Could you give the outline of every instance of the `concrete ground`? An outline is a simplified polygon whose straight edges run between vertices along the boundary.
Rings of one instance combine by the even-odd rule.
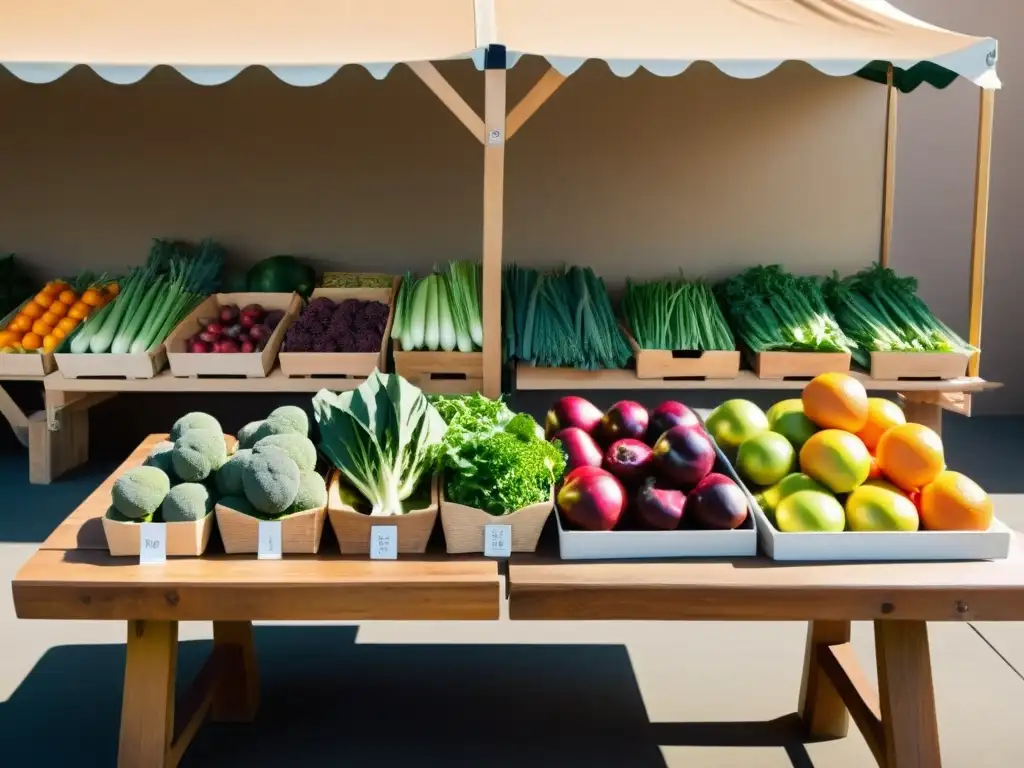
[[[255,725],[206,725],[187,754],[183,766],[424,766],[577,766],[600,767],[722,766],[863,768],[873,761],[855,727],[845,740],[804,745],[794,718],[805,632],[801,624],[512,622],[368,623],[361,625],[260,625],[257,634],[263,702]],[[123,624],[18,621],[6,587],[0,596],[0,767],[51,765],[106,768],[115,764],[124,652]],[[930,633],[944,765],[956,768],[1003,768],[1024,763],[1020,708],[1024,693],[1024,629],[1020,624],[935,625]],[[0,581],[7,582],[39,542],[116,463],[113,456],[101,457],[70,478],[48,487],[28,486],[25,457],[11,451],[0,456],[4,503],[0,507]],[[1024,444],[1024,420],[946,418],[949,466],[970,473],[996,495],[999,516],[1024,531],[1024,475],[1018,467]],[[183,624],[180,675],[191,676],[210,641],[210,625]],[[865,668],[875,677],[871,626],[855,625],[854,640]]]

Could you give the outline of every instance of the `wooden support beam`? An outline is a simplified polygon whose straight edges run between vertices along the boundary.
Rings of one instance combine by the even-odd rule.
[[[976,162],[976,171],[971,261],[969,342],[980,349],[982,326],[982,311],[984,295],[984,281],[987,239],[992,137],[993,131],[995,90],[981,89],[980,96]],[[978,377],[980,368],[980,352],[976,352],[970,362],[969,375]]]
[[[484,121],[441,74],[431,62],[409,62],[408,66],[477,139],[484,143]]]
[[[168,759],[173,736],[174,718],[174,700],[178,629],[177,621],[128,621],[127,651],[118,756],[118,768],[173,768]]]
[[[505,138],[506,90],[506,69],[490,69],[485,72],[485,126],[486,134],[484,162],[484,175],[482,277],[483,363],[483,394],[488,397],[497,397],[501,391],[502,351],[501,316]]]
[[[7,420],[19,442],[27,447],[29,443],[29,418],[22,410],[4,388],[0,385],[0,414]]]
[[[168,750],[167,764],[172,767],[178,765],[213,707],[215,698],[223,683],[225,670],[231,660],[229,649],[215,646],[200,671],[193,679],[186,692],[176,704],[175,709],[173,739]]]
[[[561,86],[568,78],[553,68],[549,68],[545,73],[531,89],[509,113],[506,122],[506,140],[510,139],[525,123]]]
[[[809,623],[805,652],[803,674],[799,696],[798,711],[806,726],[809,735],[816,738],[843,738],[848,734],[849,716],[845,703],[819,662],[819,648],[845,644],[850,640],[851,626],[849,621],[815,621]]]
[[[907,422],[921,424],[930,428],[941,436],[942,432],[942,416],[943,410],[939,403],[924,399],[920,399],[912,395],[903,395],[903,408]]]
[[[250,722],[255,716],[260,700],[257,661],[254,644],[252,623],[247,621],[239,622],[214,621],[213,625],[214,651],[226,652],[225,664],[214,702],[213,717],[216,722]]]
[[[885,766],[885,747],[878,694],[868,680],[857,662],[851,643],[846,643],[825,646],[821,645],[817,647],[817,660],[822,670],[832,684],[861,733],[879,765]]]
[[[897,106],[898,90],[894,84],[894,69],[890,63],[887,73],[887,117],[883,191],[883,214],[880,253],[880,262],[882,266],[889,266],[894,216],[896,161],[897,116]]]
[[[882,620],[874,622],[880,699],[880,709],[886,754],[885,768],[941,768],[941,760],[926,622],[919,621]]]

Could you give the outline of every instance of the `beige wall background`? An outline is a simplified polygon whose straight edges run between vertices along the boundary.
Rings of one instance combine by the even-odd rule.
[[[0,72],[0,180],[0,250],[17,250],[49,275],[139,263],[152,236],[216,237],[226,243],[239,266],[280,251],[304,255],[322,267],[422,269],[439,260],[480,254],[482,158],[481,146],[404,67],[380,83],[358,68],[347,68],[326,85],[310,89],[288,87],[263,70],[252,70],[223,86],[205,89],[163,69],[136,86],[114,86],[81,69],[48,86],[28,85]],[[733,80],[702,64],[678,78],[617,78],[594,63],[573,77],[507,146],[505,259],[533,265],[589,263],[616,286],[627,277],[659,276],[682,269],[689,274],[719,276],[751,264],[781,262],[802,272],[853,271],[878,257],[880,220],[885,89],[856,79],[832,79],[796,63],[756,81]],[[977,91],[962,84],[943,93],[926,89],[901,99],[893,265],[920,278],[924,295],[955,328],[965,332]],[[1005,391],[979,399],[978,410],[1024,411],[1024,389],[1013,339],[1024,312],[1013,293],[1020,274],[1012,248],[1021,228],[1009,215],[1019,171],[1011,127],[1015,116],[1013,33],[1021,37],[1022,10],[1010,1],[979,0],[970,15],[955,2],[903,1],[905,9],[942,25],[1001,37],[1001,71],[1007,87],[998,99],[983,374],[1008,383]],[[482,78],[470,66],[450,65],[444,71],[472,104],[482,105]],[[539,62],[523,62],[510,74],[510,102],[515,102],[543,70]]]

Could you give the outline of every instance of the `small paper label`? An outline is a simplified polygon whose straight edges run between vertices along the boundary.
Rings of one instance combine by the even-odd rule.
[[[140,564],[159,564],[166,562],[166,525],[161,523],[140,523],[139,527],[140,531]]]
[[[370,559],[377,559],[392,560],[397,559],[398,549],[398,531],[397,526],[372,526],[370,541]]]
[[[511,525],[486,525],[484,529],[484,555],[488,557],[509,557],[511,554]]]
[[[257,555],[258,559],[282,559],[282,524],[280,520],[266,521],[260,520],[258,526],[258,548]]]
[[[488,143],[492,145],[499,145],[503,143],[503,132],[497,129],[494,129],[488,132]]]

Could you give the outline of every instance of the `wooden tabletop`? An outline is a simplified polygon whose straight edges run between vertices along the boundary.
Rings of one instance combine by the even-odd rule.
[[[113,481],[127,468],[141,464],[154,445],[168,436],[152,434],[52,533],[16,576],[12,585],[17,616],[24,618],[66,619],[245,620],[498,619],[503,583],[496,562],[479,557],[446,557],[435,548],[429,555],[386,562],[339,554],[331,532],[326,530],[319,556],[287,556],[279,561],[257,560],[255,555],[226,556],[213,541],[206,557],[173,559],[162,565],[139,565],[134,558],[109,556],[101,520],[110,504]]]
[[[511,619],[658,620],[851,620],[906,619],[934,621],[995,620],[1024,620],[1024,545],[1017,534],[1009,558],[1001,561],[908,563],[809,563],[775,562],[764,557],[664,562],[563,562],[546,542],[550,555],[516,556],[509,565],[508,580]]]

